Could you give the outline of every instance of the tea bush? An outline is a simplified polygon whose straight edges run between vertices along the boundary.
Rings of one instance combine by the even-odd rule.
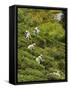
[[[65,79],[65,28],[63,26],[64,22],[63,21],[63,20],[60,22],[59,22],[56,20],[54,20],[54,16],[58,13],[64,11],[58,10],[46,10],[32,9],[34,10],[30,9],[24,9],[20,8],[19,10],[18,8],[18,82],[32,81],[45,80],[58,80],[62,79],[61,80]],[[41,54],[42,54],[44,58],[44,62],[40,64],[39,64],[36,62],[36,58]],[[33,33],[33,31],[36,26],[38,26],[40,30],[40,32],[36,37]],[[29,31],[31,35],[31,39],[27,40],[25,37],[25,31],[27,30]],[[33,44],[31,43],[36,43],[34,50],[30,51],[29,49],[28,51],[28,45]],[[56,72],[58,71],[60,75],[60,77],[57,75],[56,75],[52,73]],[[61,22],[62,22],[63,22],[62,24]]]

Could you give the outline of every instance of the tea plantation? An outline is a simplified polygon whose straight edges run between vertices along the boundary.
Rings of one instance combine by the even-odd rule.
[[[64,80],[65,78],[65,33],[64,22],[64,18],[60,21],[54,19],[54,17],[56,14],[61,12],[64,13],[63,11],[59,10],[46,10],[34,9],[30,9],[24,8],[26,9],[20,8],[18,10],[18,82],[34,81],[47,80]],[[35,59],[40,55],[41,54],[42,54],[44,58],[44,63],[38,64]],[[24,34],[27,29],[30,32],[31,36],[32,37],[28,40],[26,39]],[[35,27],[37,27],[41,30],[40,31],[39,35],[35,36],[33,33],[33,31]],[[27,46],[33,43],[36,43],[36,45],[33,51],[29,50],[28,50]],[[59,74],[54,74],[54,73],[58,73]]]

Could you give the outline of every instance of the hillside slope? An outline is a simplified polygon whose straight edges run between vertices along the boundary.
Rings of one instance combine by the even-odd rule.
[[[35,10],[29,9],[30,10],[26,9],[19,9],[18,12],[18,82],[26,81],[30,81],[47,80],[58,80],[62,79],[61,80],[65,79],[65,29],[64,31],[63,23],[53,19],[53,18],[56,13],[63,12],[59,10],[40,10],[36,9],[38,10],[33,9]],[[35,59],[41,54],[43,54],[44,60],[45,60],[44,63],[38,64]],[[40,31],[39,35],[35,36],[33,33],[33,31],[36,26],[38,26],[40,30]],[[30,40],[28,40],[26,39],[24,34],[27,29],[31,34],[31,36]],[[31,51],[27,49],[28,45],[29,45],[33,43],[36,43],[35,49]],[[55,73],[57,74],[54,74]]]

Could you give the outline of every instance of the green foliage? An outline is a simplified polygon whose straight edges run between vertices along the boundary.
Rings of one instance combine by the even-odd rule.
[[[65,79],[65,31],[63,25],[64,24],[64,20],[61,21],[62,23],[59,22],[54,20],[54,15],[55,17],[56,13],[63,12],[60,10],[48,10],[32,9],[34,10],[25,8],[24,9],[20,8],[18,10],[18,82],[24,81],[23,82],[27,81],[31,81],[46,80],[60,80]],[[40,54],[44,54],[43,55],[45,61],[43,63],[39,64],[36,61],[36,56],[37,58]],[[33,36],[33,31],[36,26],[38,26],[40,30],[40,31],[39,35],[35,36],[34,34]],[[30,40],[27,40],[24,35],[26,30],[27,30],[31,33],[31,37]],[[28,45],[33,44],[31,43],[36,43],[36,45],[34,49],[34,50],[31,51],[27,49]],[[60,76],[59,75],[55,75],[54,72],[59,72]]]

